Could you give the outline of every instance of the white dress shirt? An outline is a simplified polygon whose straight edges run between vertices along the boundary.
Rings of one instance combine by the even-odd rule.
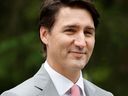
[[[70,96],[70,90],[69,92],[70,88],[75,84],[73,82],[64,76],[57,72],[52,68],[50,67],[47,61],[45,61],[44,66],[44,67],[48,73],[53,82],[54,85],[57,90],[57,92],[58,92],[60,96]],[[84,87],[82,73],[81,71],[80,76],[80,77],[76,83],[79,87],[81,90],[81,94],[80,92],[81,96],[86,96],[84,91]]]

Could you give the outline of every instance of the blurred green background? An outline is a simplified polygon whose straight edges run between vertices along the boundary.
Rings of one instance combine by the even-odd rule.
[[[39,37],[38,26],[38,22],[39,10],[41,2],[41,0],[0,0],[0,93],[15,86],[20,83],[34,75],[37,72],[44,60],[42,57],[41,49],[41,45]],[[85,78],[89,79],[89,80],[103,88],[107,90],[112,92],[115,96],[128,96],[128,88],[127,90],[128,82],[128,23],[128,0],[94,0],[95,4],[101,15],[101,18],[99,28],[97,29],[96,36],[96,43],[95,47],[94,52],[90,61],[84,70],[83,70]]]

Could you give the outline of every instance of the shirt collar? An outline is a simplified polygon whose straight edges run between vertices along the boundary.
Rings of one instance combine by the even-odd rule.
[[[58,92],[60,96],[64,95],[70,88],[74,85],[73,82],[64,76],[57,72],[49,66],[48,62],[46,61],[45,60],[44,67],[50,76],[50,77],[52,80],[54,85],[57,90],[57,92]],[[75,83],[81,88],[82,92],[84,95],[85,96],[84,90],[84,86],[83,81],[82,72],[80,72],[80,77],[78,81]]]
[[[85,96],[84,87],[83,79],[82,74],[82,72],[80,72],[80,77],[76,83],[81,89],[81,90],[83,94],[83,96]]]

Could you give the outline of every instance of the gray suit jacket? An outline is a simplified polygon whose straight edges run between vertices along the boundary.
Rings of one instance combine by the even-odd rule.
[[[59,95],[53,83],[44,67],[42,66],[38,72],[33,77],[29,79],[17,86],[16,87],[4,92],[4,93],[1,94],[1,96],[59,96]],[[104,90],[98,87],[90,82],[86,80],[84,80],[84,84],[86,96],[114,96],[111,93]]]

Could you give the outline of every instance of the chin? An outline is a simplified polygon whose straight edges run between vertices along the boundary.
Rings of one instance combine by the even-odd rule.
[[[80,69],[83,69],[86,65],[87,63],[85,61],[81,61],[75,60],[73,63],[73,65]]]

